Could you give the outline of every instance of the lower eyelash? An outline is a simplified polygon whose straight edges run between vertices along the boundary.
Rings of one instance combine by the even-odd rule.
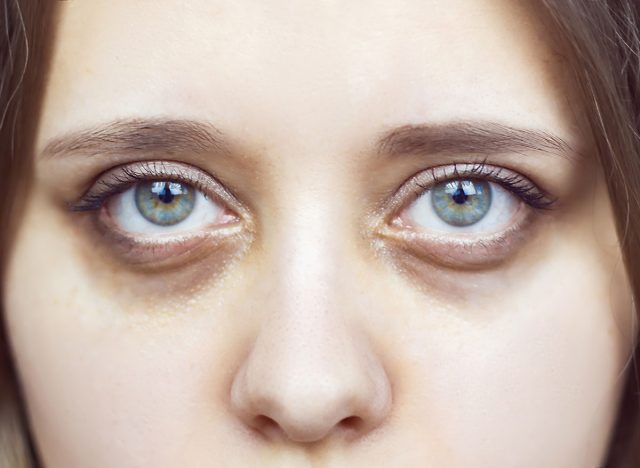
[[[240,225],[233,225],[221,227],[220,229],[203,231],[194,235],[174,234],[153,239],[130,235],[126,232],[107,226],[107,222],[101,222],[95,221],[96,228],[118,254],[117,257],[125,259],[128,263],[142,266],[150,263],[155,264],[162,261],[169,262],[173,265],[179,264],[187,257],[191,258],[190,252],[196,251],[207,242],[209,246],[213,245],[220,246],[228,245],[243,236],[243,231]]]
[[[536,214],[529,209],[529,213],[521,212],[514,224],[500,232],[496,232],[486,236],[455,236],[450,233],[428,232],[420,232],[411,229],[399,228],[393,225],[382,224],[377,233],[380,240],[392,242],[396,250],[419,260],[420,265],[426,263],[444,268],[471,270],[484,270],[501,264],[513,254],[532,234],[531,230],[537,218]],[[385,251],[385,243],[378,245],[378,249]]]

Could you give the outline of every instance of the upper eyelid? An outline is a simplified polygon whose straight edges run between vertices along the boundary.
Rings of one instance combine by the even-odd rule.
[[[162,178],[178,180],[185,183],[192,184],[203,191],[212,188],[214,197],[244,213],[249,211],[240,201],[224,184],[203,170],[189,164],[181,162],[163,160],[161,161],[143,161],[125,164],[104,171],[91,184],[78,201],[67,204],[70,211],[85,211],[97,208],[94,203],[97,199],[123,192],[140,180],[147,180],[155,178]],[[499,183],[503,182],[498,175],[503,172],[519,177],[530,184],[553,204],[556,200],[552,195],[529,177],[523,175],[516,171],[482,161],[473,163],[453,163],[421,170],[404,181],[391,197],[392,213],[408,205],[420,195],[439,183],[463,177],[473,177],[486,179]],[[120,185],[120,190],[110,190],[109,185]],[[428,186],[420,184],[424,179],[428,179]],[[113,184],[106,182],[110,176],[114,180]],[[97,189],[101,185],[108,185],[105,189]],[[422,189],[417,192],[416,187]]]
[[[419,172],[406,180],[409,182],[415,178],[420,178],[426,174],[430,174],[432,179],[430,185],[433,186],[443,182],[460,178],[484,178],[498,181],[503,178],[499,177],[499,174],[504,173],[519,177],[538,187],[539,186],[528,177],[505,167],[497,166],[483,162],[475,163],[455,163],[430,168]]]
[[[507,190],[513,191],[504,182],[504,178],[497,177],[501,173],[519,177],[540,193],[545,203],[551,208],[558,200],[548,191],[542,187],[530,177],[508,168],[487,163],[483,161],[474,163],[465,162],[461,163],[456,162],[421,170],[406,179],[391,197],[391,202],[383,209],[385,213],[383,217],[386,221],[395,216],[403,209],[407,207],[420,196],[439,183],[458,178],[478,178],[501,184]]]
[[[193,185],[196,188],[205,192],[209,195],[243,214],[247,212],[246,208],[234,194],[221,182],[211,175],[196,167],[185,163],[172,161],[143,161],[125,164],[109,169],[95,178],[90,186],[77,201],[67,204],[70,211],[87,211],[99,208],[97,203],[102,203],[109,197],[125,191],[141,180],[170,179]]]
[[[470,179],[476,178],[486,180],[500,184],[509,190],[515,183],[523,183],[527,184],[532,188],[538,191],[553,204],[555,198],[545,189],[528,177],[518,172],[503,167],[490,165],[483,162],[474,164],[455,164],[448,166],[442,166],[429,169],[432,176],[432,181],[428,187],[423,187],[427,190],[440,183],[463,178]],[[447,175],[443,177],[435,175],[435,169],[453,167],[453,173]],[[469,169],[458,170],[458,166],[469,166]],[[418,177],[425,172],[424,171],[415,176]],[[500,175],[506,173],[505,177]]]

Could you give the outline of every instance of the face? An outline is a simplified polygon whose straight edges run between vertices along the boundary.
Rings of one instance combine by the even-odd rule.
[[[36,145],[35,178],[12,253],[5,286],[6,319],[36,443],[47,468],[383,466],[422,467],[582,467],[599,465],[605,455],[632,341],[630,296],[606,191],[558,45],[537,12],[509,0],[404,1],[338,4],[334,2],[249,2],[96,0],[63,2]]]

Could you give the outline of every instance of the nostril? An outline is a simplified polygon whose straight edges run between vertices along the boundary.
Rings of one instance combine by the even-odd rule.
[[[282,431],[279,425],[276,421],[269,417],[264,415],[259,415],[254,418],[252,422],[252,426],[260,433],[268,437],[272,438],[281,435]]]
[[[265,415],[259,415],[253,418],[251,426],[260,434],[268,439],[276,440],[283,437],[287,438],[291,438],[291,434],[286,433],[277,421]],[[349,438],[356,435],[361,432],[365,424],[364,420],[357,416],[351,416],[343,419],[333,426],[343,432],[343,435]],[[303,428],[298,428],[297,430],[301,430]]]
[[[357,416],[351,416],[343,419],[338,423],[338,427],[344,430],[347,434],[360,432],[364,424],[364,420]]]

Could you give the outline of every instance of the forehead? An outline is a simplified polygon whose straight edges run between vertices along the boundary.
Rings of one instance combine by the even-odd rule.
[[[433,121],[483,119],[530,127],[564,129],[562,90],[556,84],[558,68],[553,51],[544,43],[540,20],[520,1],[506,0],[319,1],[250,1],[94,0],[87,2],[74,0],[63,3],[43,121],[43,137],[116,118],[171,115],[212,121],[226,133],[249,129],[267,139],[310,142],[339,141],[364,128]]]

